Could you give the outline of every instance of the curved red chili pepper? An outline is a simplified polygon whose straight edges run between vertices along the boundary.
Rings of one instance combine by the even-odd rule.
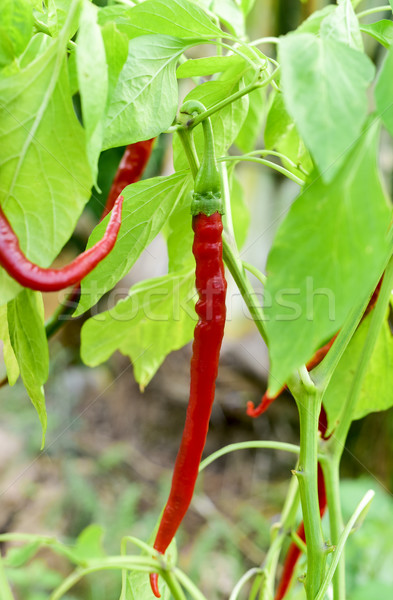
[[[225,305],[226,285],[222,255],[222,216],[217,212],[210,216],[202,214],[193,217],[194,242],[193,251],[196,262],[196,287],[199,298],[196,305],[196,309],[199,319],[195,328],[191,366],[190,395],[184,430],[174,469],[170,494],[164,510],[153,547],[161,553],[166,551],[187,511],[192,498],[200,462],[206,439],[215,391],[215,380],[217,376],[219,356],[224,330],[226,311]],[[152,590],[156,597],[160,597],[158,586],[158,574],[150,574]]]
[[[297,563],[302,553],[301,549],[293,542],[292,542],[289,547],[283,567],[281,578],[275,596],[275,600],[282,600],[287,592],[291,582],[295,569]],[[322,518],[326,510],[327,504],[326,492],[324,478],[322,468],[318,462],[318,493],[320,516]],[[296,533],[303,542],[306,542],[304,525],[303,521],[299,526]]]
[[[104,237],[92,247],[84,252],[69,264],[60,269],[42,268],[28,260],[20,248],[19,241],[6,216],[0,206],[0,265],[20,284],[31,289],[46,292],[60,290],[78,283],[97,266],[97,264],[107,256],[115,244],[121,223],[123,196],[119,196],[115,203]]]
[[[125,187],[140,180],[151,154],[153,145],[155,138],[134,143],[127,146],[116,173],[103,211],[101,219],[103,219],[112,209],[116,199]]]

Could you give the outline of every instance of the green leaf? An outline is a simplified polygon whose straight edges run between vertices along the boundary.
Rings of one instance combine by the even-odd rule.
[[[0,81],[0,102],[3,108],[1,122],[0,145],[0,202],[18,237],[22,249],[30,260],[44,267],[49,266],[70,236],[90,194],[91,175],[86,156],[84,132],[75,115],[69,90],[65,48],[66,40],[59,37],[44,53],[20,72]],[[14,296],[20,289],[5,276],[1,276],[0,305]]]
[[[309,153],[300,137],[293,119],[289,115],[285,107],[283,96],[281,92],[276,92],[272,102],[268,113],[264,132],[266,149],[279,151],[290,159],[297,165],[301,165],[307,172],[311,172],[313,168],[313,164]],[[300,173],[295,169],[289,164],[284,163],[287,168],[293,172]]]
[[[265,120],[268,108],[266,88],[259,88],[249,93],[248,98],[249,105],[247,115],[240,130],[235,142],[242,152],[247,153],[253,150],[261,133],[263,123]],[[251,83],[254,76],[252,73],[247,73],[244,82],[247,85]]]
[[[132,287],[128,299],[119,301],[114,308],[88,320],[82,328],[81,341],[81,358],[88,366],[95,366],[105,361],[117,350],[131,359],[134,367],[135,379],[143,389],[150,381],[167,355],[172,351],[180,348],[191,340],[196,322],[196,315],[193,307],[194,285],[194,269],[188,269],[154,279],[144,281]]]
[[[365,55],[333,39],[318,38],[310,34],[291,34],[280,39],[280,58],[282,73],[281,83],[286,107],[296,124],[299,132],[317,165],[325,182],[331,181],[343,163],[346,156],[360,135],[368,110],[367,89],[373,78],[375,69],[369,58]]]
[[[181,198],[176,207],[172,212],[164,228],[164,234],[167,242],[168,258],[168,271],[171,273],[187,267],[193,268],[195,263],[192,251],[193,234],[192,230],[191,201],[191,196],[193,189],[193,181],[190,177],[187,188],[185,188]]]
[[[359,22],[350,0],[338,0],[338,6],[322,21],[320,31],[321,35],[326,39],[332,39],[345,44],[359,51],[363,52],[363,44],[359,26]]]
[[[102,36],[104,43],[106,55],[106,60],[108,67],[108,105],[116,86],[120,73],[127,59],[128,51],[128,40],[125,34],[121,33],[117,28],[115,24],[109,22],[102,27]]]
[[[393,41],[393,22],[386,19],[381,20],[370,24],[364,24],[360,25],[360,31],[361,31],[371,36],[387,49],[392,45]]]
[[[8,567],[15,568],[19,568],[26,564],[37,552],[41,546],[41,542],[38,540],[36,540],[31,542],[20,547],[15,548],[11,548],[7,553],[5,564]]]
[[[244,12],[239,4],[236,0],[198,0],[202,5],[211,12],[217,15],[220,20],[231,33],[241,38],[245,36],[245,16]]]
[[[7,372],[7,376],[9,385],[13,386],[17,380],[19,376],[19,368],[15,354],[12,348],[9,333],[7,317],[7,308],[5,304],[4,306],[0,307],[0,339],[3,343],[3,352],[4,360]]]
[[[393,136],[393,45],[387,54],[383,63],[377,82],[375,89],[375,96],[377,111],[390,135]]]
[[[250,12],[255,4],[255,0],[240,0],[240,5],[245,16],[247,16]]]
[[[33,12],[31,4],[26,0],[2,0],[1,5],[0,34],[0,69],[10,63],[23,52],[31,38],[33,31]]]
[[[243,59],[237,55],[233,55],[229,56],[216,56],[197,59],[189,59],[177,68],[176,75],[178,79],[196,77],[204,77],[223,72],[232,67],[243,63]]]
[[[187,0],[146,0],[145,2],[138,4],[126,12],[129,19],[127,26],[123,25],[122,30],[127,34],[130,39],[139,36],[150,34],[156,34],[174,37],[181,39],[190,39],[194,40],[216,38],[222,36],[222,32],[199,6]]]
[[[391,215],[380,180],[377,165],[378,128],[374,125],[369,127],[360,139],[343,167],[330,184],[325,184],[319,176],[307,186],[294,203],[276,235],[267,263],[267,281],[265,303],[266,326],[271,364],[270,390],[273,394],[278,391],[292,372],[307,361],[322,344],[340,329],[355,299],[362,297],[371,286],[376,273],[380,272],[387,253],[386,233],[388,229]]]
[[[389,325],[388,319],[386,319],[381,330],[368,366],[358,400],[352,416],[353,420],[360,419],[370,413],[385,410],[393,406],[393,372],[391,368],[393,360],[393,340]],[[369,314],[360,325],[343,355],[332,377],[323,399],[324,406],[328,416],[329,432],[334,430],[341,418],[345,405],[345,401],[350,391],[356,370],[366,339],[372,314]]]
[[[318,34],[322,23],[324,19],[335,11],[336,7],[330,4],[319,10],[314,12],[304,21],[299,26],[296,31],[298,33],[307,33]]]
[[[229,180],[230,190],[230,197],[232,217],[234,229],[236,244],[239,249],[242,248],[246,240],[251,220],[251,216],[249,208],[245,201],[244,191],[240,181],[237,177],[234,169],[232,169]]]
[[[110,148],[116,146],[125,145],[156,136],[170,126],[175,116],[178,104],[178,92],[176,76],[176,62],[185,49],[184,42],[173,38],[157,35],[148,35],[130,41],[128,57],[121,73],[109,105],[105,129],[104,148]]]
[[[56,37],[64,26],[67,20],[69,13],[71,4],[71,0],[47,0],[47,9],[46,22],[52,36]],[[79,13],[76,13],[73,18],[70,32],[68,38],[71,39],[76,32],[78,27],[78,23]]]
[[[97,185],[98,165],[98,160],[102,147],[104,135],[104,121],[108,92],[108,70],[105,49],[100,27],[97,23],[97,8],[92,4],[86,2],[83,6],[77,40],[76,55],[78,79],[82,110],[83,122],[86,132],[87,154],[95,185]]]
[[[80,302],[75,314],[80,315],[92,306],[128,272],[142,252],[160,231],[170,214],[175,208],[190,183],[184,172],[180,172],[168,177],[158,177],[138,182],[127,187],[123,190],[124,202],[122,216],[122,224],[115,247],[107,257],[82,281]],[[109,216],[95,228],[88,241],[88,248],[95,244],[103,235]]]
[[[10,341],[18,363],[22,379],[31,400],[38,414],[42,428],[42,447],[44,446],[47,421],[44,392],[42,387],[48,378],[49,364],[49,354],[44,322],[44,308],[41,294],[25,289],[13,300],[8,304],[7,313]]]
[[[91,524],[80,533],[77,539],[75,548],[72,549],[72,553],[79,562],[98,558],[102,558],[106,556],[102,543],[104,532],[103,528],[97,524]]]
[[[235,140],[247,115],[249,103],[248,97],[244,96],[238,100],[229,104],[215,113],[210,118],[213,129],[216,155],[218,158],[224,154]],[[218,80],[205,82],[192,90],[185,98],[184,102],[191,99],[199,100],[207,109],[244,87],[243,78],[245,68],[243,63],[239,66],[233,67],[223,74]],[[176,136],[173,143],[174,147],[174,162],[176,170],[187,168],[188,163],[178,136]],[[193,131],[195,145],[199,158],[203,156],[204,140],[202,127],[198,126]]]

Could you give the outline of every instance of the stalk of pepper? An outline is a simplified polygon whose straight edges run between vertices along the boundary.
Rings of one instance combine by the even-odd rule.
[[[185,515],[192,499],[200,462],[206,439],[214,396],[220,350],[224,331],[226,313],[225,300],[227,287],[222,256],[222,208],[219,175],[214,154],[213,136],[210,122],[207,118],[203,121],[204,135],[204,153],[201,166],[196,176],[191,210],[194,235],[193,252],[196,263],[195,283],[198,294],[196,306],[198,322],[195,328],[190,371],[190,393],[184,429],[174,469],[169,497],[163,512],[153,547],[162,554],[166,551]],[[184,105],[182,112],[191,113],[204,110],[203,104],[191,102]],[[155,572],[149,576],[153,593],[159,599],[158,576]]]
[[[139,181],[150,157],[155,138],[134,143],[127,146],[116,173],[102,214],[101,220],[112,210],[116,199],[126,186]]]
[[[295,569],[297,563],[300,557],[302,552],[298,545],[292,542],[289,548],[286,556],[280,581],[275,596],[275,600],[282,600],[285,596],[289,588]],[[318,493],[320,516],[322,519],[327,507],[327,502],[324,478],[322,468],[318,462]],[[297,530],[297,536],[304,542],[306,542],[304,524],[302,521]]]
[[[102,239],[92,247],[81,254],[69,264],[60,269],[42,268],[28,260],[20,248],[19,241],[6,216],[0,206],[0,265],[20,284],[31,289],[46,292],[60,290],[78,283],[102,261],[114,247],[121,224],[121,219],[123,196],[119,196],[116,201],[105,233]]]

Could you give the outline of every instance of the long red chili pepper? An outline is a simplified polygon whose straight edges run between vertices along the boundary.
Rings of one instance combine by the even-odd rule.
[[[116,199],[126,186],[139,181],[150,157],[155,138],[134,143],[127,146],[116,173],[105,205],[101,219],[103,219],[112,209]]]
[[[104,259],[114,247],[121,224],[121,216],[123,200],[123,196],[119,196],[115,203],[109,223],[103,238],[92,247],[84,252],[69,264],[60,269],[42,268],[28,260],[20,248],[19,241],[6,216],[0,206],[0,265],[20,284],[33,290],[46,291],[57,291],[78,283]]]
[[[225,300],[227,287],[222,256],[222,230],[220,180],[215,161],[211,125],[206,119],[204,123],[205,149],[203,161],[196,178],[191,211],[193,215],[192,224],[194,233],[193,252],[196,263],[195,283],[198,294],[196,306],[198,322],[195,328],[190,373],[190,393],[184,429],[174,469],[170,493],[164,510],[153,547],[161,553],[166,551],[185,515],[192,499],[200,462],[206,439],[214,396],[220,350],[223,336],[226,314]],[[149,576],[153,593],[159,599],[158,576],[155,572]],[[190,112],[199,108],[193,103],[188,107]]]
[[[287,592],[291,582],[295,569],[297,563],[302,553],[301,549],[293,541],[289,548],[286,556],[280,581],[275,596],[275,600],[282,600]],[[320,516],[322,518],[326,510],[327,504],[326,492],[324,478],[322,468],[318,462],[318,493]],[[304,526],[303,521],[299,526],[296,533],[303,542],[306,542]]]

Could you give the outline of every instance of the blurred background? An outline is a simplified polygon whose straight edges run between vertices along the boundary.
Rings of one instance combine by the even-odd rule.
[[[168,494],[171,474],[181,434],[188,397],[190,346],[170,355],[143,394],[135,383],[129,359],[117,354],[99,368],[89,369],[79,361],[80,329],[86,316],[68,323],[50,340],[51,372],[47,387],[48,430],[45,451],[40,453],[41,434],[38,419],[21,384],[0,388],[0,533],[17,532],[47,534],[71,542],[92,522],[101,525],[105,530],[104,543],[106,552],[118,555],[122,536],[129,534],[148,541]],[[193,503],[177,537],[181,552],[179,564],[211,600],[227,599],[236,581],[249,568],[263,562],[272,524],[278,519],[294,464],[291,455],[269,451],[240,451],[217,460],[200,477]],[[348,518],[365,490],[372,486],[377,494],[363,527],[348,541],[348,600],[385,599],[393,597],[393,497],[393,410],[369,416],[352,427],[342,465],[344,519]],[[254,421],[245,415],[247,401],[258,403],[266,388],[268,367],[267,352],[239,297],[234,295],[221,358],[216,396],[205,456],[229,443],[257,439],[298,442],[298,423],[295,403],[286,393],[260,418]],[[293,201],[298,187],[270,170],[243,164],[237,170],[251,217],[249,234],[241,257],[262,269],[282,212]],[[249,19],[250,39],[286,33],[327,2],[316,0],[257,0]],[[18,600],[47,600],[50,590],[70,572],[69,562],[44,549],[21,570],[16,566],[8,571]],[[124,148],[103,152],[100,163],[100,195],[94,194],[72,238],[58,261],[65,263],[83,249],[100,213]],[[69,600],[107,600],[118,597],[121,582],[118,575],[102,573],[85,579],[65,597]],[[166,272],[165,242],[158,237],[119,286],[127,290],[134,282]],[[171,172],[171,144],[168,136],[157,141],[145,177]],[[388,139],[382,138],[381,163],[388,189],[392,189],[393,149]],[[61,299],[57,294],[45,294],[46,317],[50,317]],[[381,49],[368,38],[370,56],[378,63],[382,55]],[[300,583],[288,598],[304,598]],[[0,378],[6,371],[0,361]],[[257,292],[261,290],[257,280],[253,280]],[[379,4],[367,1],[366,8]],[[181,88],[183,97],[189,89]]]

